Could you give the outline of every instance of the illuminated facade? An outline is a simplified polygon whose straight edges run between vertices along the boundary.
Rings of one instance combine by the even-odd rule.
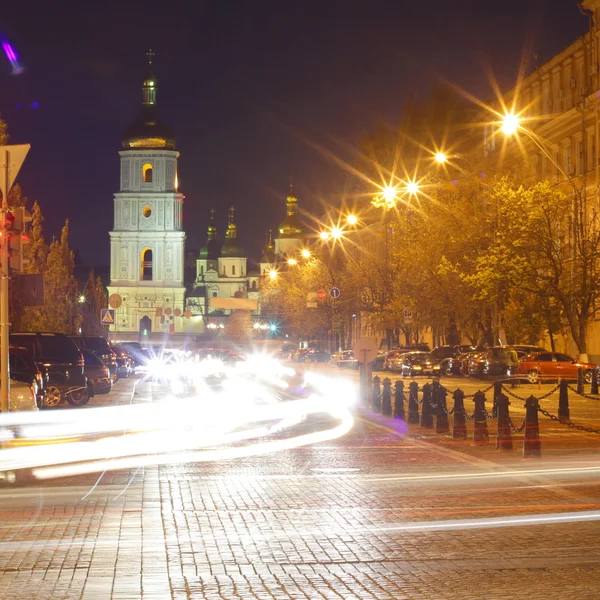
[[[211,298],[246,298],[254,300],[258,300],[259,273],[248,272],[247,259],[244,251],[237,241],[237,227],[234,216],[234,207],[228,210],[228,225],[223,246],[219,244],[217,237],[217,231],[214,220],[215,210],[211,210],[211,220],[208,227],[206,244],[200,250],[196,264],[196,277],[194,288],[187,298],[187,308],[191,311],[192,317],[190,328],[203,329],[197,322],[200,316],[205,317],[211,315],[227,315],[232,311],[225,309],[221,310],[211,307]]]
[[[159,121],[156,110],[156,80],[151,69],[151,53],[149,53],[149,71],[142,88],[143,98],[141,115],[125,132],[120,153],[120,189],[114,196],[114,226],[110,234],[110,280],[109,293],[121,296],[122,304],[116,311],[115,324],[110,331],[126,334],[135,332],[150,338],[152,333],[177,333],[183,331],[183,316],[185,289],[183,279],[185,234],[182,229],[182,213],[183,195],[177,192],[177,160],[179,156],[172,133]]]

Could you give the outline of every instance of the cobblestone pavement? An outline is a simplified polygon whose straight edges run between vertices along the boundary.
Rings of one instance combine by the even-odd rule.
[[[95,488],[96,475],[0,490],[0,599],[69,599],[356,598],[397,599],[600,598],[600,511],[600,473],[593,470],[600,461],[595,453],[555,460],[523,461],[516,452],[511,463],[493,461],[494,453],[474,455],[402,435],[381,424],[358,416],[353,430],[342,439],[265,456],[212,463],[178,465],[105,473]],[[118,382],[112,395],[95,400],[98,404],[130,402],[134,380]],[[139,385],[133,402],[152,402],[160,397],[160,390],[147,382]],[[542,521],[535,524],[524,520],[533,515]],[[579,514],[581,521],[559,522]]]

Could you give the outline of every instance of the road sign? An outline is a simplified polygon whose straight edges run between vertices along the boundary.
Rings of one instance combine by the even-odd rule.
[[[316,298],[317,300],[322,302],[323,301],[326,299],[326,294],[325,290],[321,289],[316,292]]]
[[[11,187],[18,173],[31,146],[30,144],[22,144],[16,145],[0,146],[0,171],[5,171],[5,176],[0,178],[0,187],[3,197],[7,197],[7,194]]]
[[[101,324],[106,325],[113,325],[115,322],[115,310],[113,309],[101,309]]]
[[[331,297],[335,299],[340,297],[340,292],[339,288],[335,287],[334,287],[330,289],[329,293]]]
[[[410,309],[406,308],[404,310],[404,322],[405,324],[409,324],[412,323],[412,312]]]
[[[376,358],[378,346],[375,340],[368,338],[360,338],[355,344],[353,349],[355,357],[359,363],[367,363],[371,362]]]
[[[307,308],[317,308],[318,306],[317,302],[307,302],[306,305]]]
[[[109,298],[109,306],[114,309],[119,309],[122,304],[122,297],[118,294],[112,294]]]

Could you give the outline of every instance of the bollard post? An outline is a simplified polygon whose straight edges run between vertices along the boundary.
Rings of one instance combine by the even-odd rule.
[[[416,381],[412,381],[409,385],[408,417],[408,423],[418,424],[419,422],[418,392],[418,384]]]
[[[395,383],[395,389],[394,412],[394,418],[398,418],[404,421],[406,420],[404,401],[405,401],[404,394],[404,382],[398,379]]]
[[[503,382],[500,380],[495,380],[493,386],[493,395],[494,393],[493,402],[493,407],[492,411],[493,413],[496,405],[496,398],[498,398],[503,392],[502,390],[503,386]]]
[[[525,434],[523,444],[523,455],[525,458],[541,456],[541,442],[539,434],[539,422],[538,415],[539,403],[537,397],[531,396],[525,401],[526,415]]]
[[[590,394],[598,395],[599,391],[598,387],[598,371],[595,367],[592,371],[591,385]]]
[[[436,433],[441,434],[449,432],[449,421],[447,409],[447,391],[444,387],[440,385],[437,390],[437,400],[436,407],[437,405],[436,426]]]
[[[577,393],[580,394],[584,394],[584,372],[582,367],[578,368],[577,379]]]
[[[509,412],[509,407],[510,403],[508,398],[505,394],[501,394],[496,397],[497,415],[497,432],[496,449],[507,450],[512,450],[513,446],[511,428],[511,424]]]
[[[464,392],[458,388],[453,394],[453,399],[454,403],[453,408],[454,419],[453,424],[453,439],[466,439],[467,437],[466,419],[465,415],[464,398]]]
[[[382,415],[390,417],[392,416],[392,406],[391,399],[392,395],[391,390],[391,380],[386,377],[383,381],[383,386],[381,406],[381,411]]]
[[[569,419],[570,417],[570,413],[568,395],[568,383],[566,379],[561,379],[560,381],[558,411],[558,416],[562,418]]]
[[[433,421],[432,398],[432,387],[430,383],[427,383],[422,386],[422,406],[421,419],[420,426],[426,428],[433,428]]]
[[[489,443],[489,436],[485,406],[485,396],[483,392],[479,391],[475,393],[473,401],[475,405],[474,412],[474,433],[473,440],[476,445],[484,445]]]
[[[373,379],[373,384],[372,405],[372,409],[377,412],[381,412],[381,389],[380,378],[376,375]]]

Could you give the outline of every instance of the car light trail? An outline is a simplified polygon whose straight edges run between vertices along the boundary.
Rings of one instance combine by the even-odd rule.
[[[39,479],[116,469],[185,462],[212,461],[267,453],[330,440],[346,434],[355,422],[348,408],[356,399],[356,390],[351,386],[340,388],[340,383],[323,377],[305,377],[267,357],[255,356],[244,365],[230,366],[218,360],[196,361],[179,357],[165,361],[156,360],[146,376],[160,383],[168,392],[165,399],[155,403],[37,413],[36,418],[26,413],[0,414],[0,436],[9,441],[0,454],[0,472],[11,474],[20,469],[31,469]],[[299,435],[289,429],[306,420],[307,415],[326,413],[338,421],[333,427]],[[208,378],[218,375],[218,385],[211,385]],[[186,397],[175,397],[178,389],[185,389]],[[277,434],[281,439],[264,439]]]

